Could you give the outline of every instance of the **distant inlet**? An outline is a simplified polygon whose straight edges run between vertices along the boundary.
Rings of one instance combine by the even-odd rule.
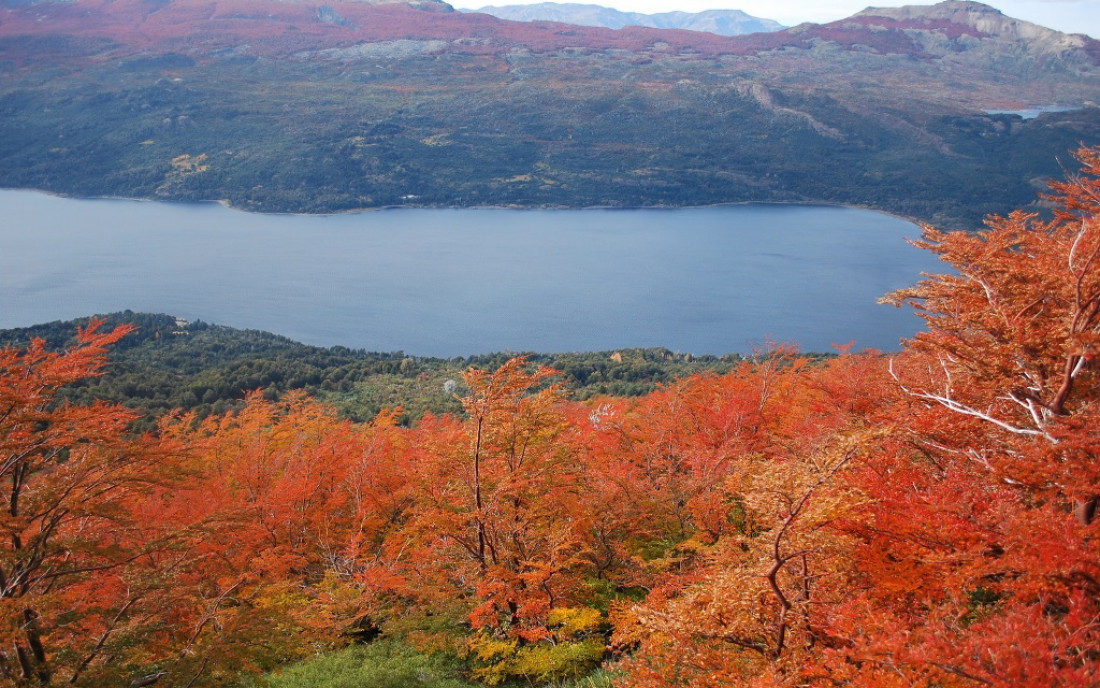
[[[854,340],[858,346],[892,350],[921,327],[914,313],[876,304],[878,296],[918,281],[921,272],[941,270],[935,257],[905,244],[919,230],[906,220],[871,211],[821,206],[755,205],[666,210],[392,210],[332,216],[251,215],[217,205],[58,198],[33,191],[0,191],[0,208],[7,219],[0,231],[0,327],[7,328],[126,309],[169,313],[188,319],[275,332],[306,343],[452,357],[502,350],[556,352],[659,346],[695,354],[745,352],[776,342],[796,343],[803,350],[821,351]]]
[[[1082,109],[1080,106],[1068,106],[1048,105],[1014,110],[987,110],[985,114],[994,115],[1016,115],[1024,119],[1033,119],[1045,113],[1071,112],[1070,111]]]

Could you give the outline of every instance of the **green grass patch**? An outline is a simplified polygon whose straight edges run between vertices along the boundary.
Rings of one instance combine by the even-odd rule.
[[[353,647],[288,666],[281,671],[267,676],[253,686],[268,688],[473,688],[478,685],[460,679],[461,666],[456,660],[440,655],[425,655],[395,641],[380,641],[366,646]]]

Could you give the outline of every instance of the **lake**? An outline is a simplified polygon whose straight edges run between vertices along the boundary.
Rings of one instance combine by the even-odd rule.
[[[1069,112],[1083,108],[1079,106],[1069,106],[1047,105],[1017,110],[987,110],[985,114],[995,115],[1004,114],[1015,115],[1019,116],[1023,119],[1034,119],[1045,113],[1058,113]]]
[[[277,333],[310,344],[444,357],[500,351],[591,351],[656,346],[697,354],[747,352],[770,341],[797,343],[804,351],[824,351],[855,339],[857,346],[893,350],[921,326],[915,314],[875,303],[884,293],[916,282],[921,271],[940,271],[936,258],[904,243],[918,228],[906,221],[876,212],[824,206],[753,205],[667,210],[398,209],[329,216],[258,215],[209,204],[65,199],[30,191],[0,190],[0,329],[128,309]]]

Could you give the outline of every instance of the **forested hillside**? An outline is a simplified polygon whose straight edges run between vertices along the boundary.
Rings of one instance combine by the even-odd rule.
[[[444,359],[408,356],[401,352],[379,353],[337,347],[325,348],[304,345],[274,334],[179,320],[172,316],[123,312],[98,317],[108,327],[131,325],[137,329],[111,348],[103,374],[63,389],[62,398],[81,404],[97,399],[123,404],[145,415],[144,425],[174,408],[196,413],[199,418],[240,408],[247,393],[260,390],[271,401],[298,390],[335,407],[348,420],[367,421],[386,408],[403,407],[402,422],[417,420],[426,412],[460,411],[455,392],[465,392],[461,374],[471,367],[495,369],[516,354],[502,354]],[[527,354],[530,361],[560,370],[573,399],[584,399],[598,395],[637,396],[654,390],[657,386],[703,371],[726,373],[740,363],[741,357],[735,354],[719,357],[676,353],[660,348],[585,353]],[[73,345],[78,328],[88,325],[89,318],[0,331],[0,345],[22,347],[38,337],[55,349]]]
[[[241,208],[269,212],[329,212],[388,206],[690,206],[734,202],[828,202],[875,208],[953,228],[978,228],[985,214],[1030,203],[1077,146],[1100,144],[1100,42],[1020,22],[980,3],[952,1],[900,11],[870,10],[832,24],[730,37],[698,32],[630,27],[618,30],[540,22],[512,22],[477,13],[457,13],[444,3],[276,2],[272,0],[75,0],[0,7],[0,186],[44,189],[64,194],[183,200],[223,200]],[[1064,107],[1028,118],[1010,111]]]
[[[816,362],[781,349],[673,381],[641,396],[569,399],[565,375],[522,356],[462,373],[454,412],[426,413],[406,426],[394,407],[363,423],[341,418],[333,406],[296,391],[271,400],[258,390],[228,412],[159,414],[154,430],[134,433],[135,413],[109,401],[66,403],[65,390],[103,373],[109,347],[155,350],[157,335],[126,341],[133,327],[90,322],[67,347],[53,348],[43,339],[0,350],[0,528],[0,678],[9,686],[316,686],[477,685],[853,687],[1089,686],[1100,672],[1100,486],[1096,355],[1100,333],[1100,148],[1079,150],[1083,170],[1051,189],[1052,220],[1021,212],[991,219],[983,233],[926,232],[920,244],[952,267],[886,299],[916,305],[928,325],[897,355],[852,352]],[[350,362],[350,366],[403,364],[395,355]],[[226,358],[240,359],[250,335],[236,336]],[[268,350],[295,349],[288,341],[266,340]]]

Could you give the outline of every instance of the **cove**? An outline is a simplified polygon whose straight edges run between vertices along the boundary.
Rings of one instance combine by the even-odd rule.
[[[665,210],[399,209],[330,216],[253,215],[216,205],[60,198],[31,191],[0,190],[0,329],[129,309],[278,333],[309,344],[443,357],[501,351],[567,352],[657,346],[697,354],[745,353],[771,342],[796,343],[803,351],[823,351],[854,340],[858,348],[895,349],[922,326],[914,313],[875,303],[882,294],[918,281],[921,271],[943,271],[935,257],[904,243],[919,231],[908,221],[875,212],[838,207],[755,205]]]

